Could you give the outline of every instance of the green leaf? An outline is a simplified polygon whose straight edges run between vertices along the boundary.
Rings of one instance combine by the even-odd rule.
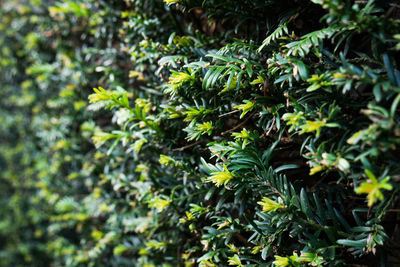
[[[309,202],[306,191],[305,191],[303,187],[300,192],[300,198],[301,208],[302,210],[306,215],[308,219],[313,219],[313,215],[310,203]]]
[[[367,239],[366,238],[364,239],[358,240],[354,241],[356,240],[341,239],[337,240],[337,243],[340,245],[347,246],[351,247],[362,248],[366,247],[367,243]]]

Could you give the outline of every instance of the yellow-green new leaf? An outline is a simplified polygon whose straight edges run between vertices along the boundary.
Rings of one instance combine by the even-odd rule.
[[[369,181],[361,183],[359,187],[354,190],[358,194],[368,194],[367,196],[368,202],[368,206],[371,207],[379,198],[379,200],[383,200],[384,198],[383,194],[380,189],[390,190],[394,187],[389,183],[390,177],[387,176],[380,181],[378,181],[374,174],[369,170],[365,170],[366,175],[369,179]]]
[[[249,101],[245,104],[238,105],[233,108],[238,109],[242,111],[242,113],[240,117],[241,118],[243,118],[248,112],[253,110],[254,106],[254,103],[250,101]]]
[[[238,255],[236,254],[232,257],[228,257],[229,260],[228,261],[229,265],[237,266],[241,267],[244,265],[241,262],[241,261]]]
[[[280,204],[272,200],[267,197],[263,197],[262,201],[258,202],[257,203],[262,206],[262,212],[268,212],[275,211],[277,210],[286,207],[282,204]]]
[[[275,255],[274,258],[275,256],[275,261],[273,261],[273,264],[277,267],[284,267],[289,266],[289,258],[287,257],[283,257]]]
[[[234,174],[230,172],[227,168],[225,164],[223,165],[224,171],[222,172],[213,172],[210,177],[206,179],[207,182],[211,182],[215,184],[218,187],[222,185],[226,185],[233,177],[234,179]]]

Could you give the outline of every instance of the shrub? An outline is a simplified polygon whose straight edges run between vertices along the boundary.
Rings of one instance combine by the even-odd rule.
[[[399,262],[399,154],[399,108],[400,94],[398,5],[396,1],[347,1],[326,0],[268,1],[128,0],[122,1],[62,0],[20,0],[0,4],[1,91],[1,182],[0,237],[6,241],[1,245],[0,264],[7,266],[293,266],[393,266]]]

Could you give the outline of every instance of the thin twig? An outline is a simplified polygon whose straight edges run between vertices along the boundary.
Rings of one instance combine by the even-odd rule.
[[[263,87],[264,89],[264,96],[267,96],[268,93],[270,88],[269,87],[269,80],[267,79],[265,79]],[[268,111],[271,113],[271,110],[269,106],[266,106]]]
[[[172,150],[175,151],[182,151],[189,148],[194,146],[202,142],[202,140],[201,140],[199,141],[198,141],[192,144],[190,144],[186,146],[174,149]]]
[[[400,209],[389,209],[385,212],[400,212]]]
[[[267,96],[267,94],[269,90],[269,80],[267,79],[265,79],[263,86],[264,92],[264,96]]]
[[[247,119],[240,123],[238,125],[231,129],[221,133],[221,135],[225,135],[233,131],[234,131],[244,125],[255,113],[254,111],[253,113],[249,115]]]
[[[227,113],[222,114],[218,116],[219,118],[222,117],[232,114],[239,112],[241,111],[239,110],[235,110]]]
[[[266,134],[266,136],[270,136],[269,135],[273,128],[275,124],[276,118],[276,116],[273,116],[273,120],[270,128]]]

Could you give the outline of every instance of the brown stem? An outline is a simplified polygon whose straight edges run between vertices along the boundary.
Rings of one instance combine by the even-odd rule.
[[[221,133],[221,135],[225,135],[233,131],[234,131],[239,128],[243,126],[255,113],[254,111],[252,114],[250,114],[248,118],[233,128],[231,129]]]
[[[192,144],[190,144],[186,146],[174,149],[172,150],[175,151],[182,151],[189,148],[194,146],[202,142],[202,140],[200,140]]]
[[[400,212],[400,209],[389,209],[385,212]]]
[[[232,114],[239,112],[241,111],[239,110],[235,110],[227,113],[222,114],[218,116],[219,118],[222,117]]]
[[[276,116],[273,116],[273,120],[270,128],[266,134],[266,136],[270,136],[269,135],[273,128],[275,124],[276,118]]]

